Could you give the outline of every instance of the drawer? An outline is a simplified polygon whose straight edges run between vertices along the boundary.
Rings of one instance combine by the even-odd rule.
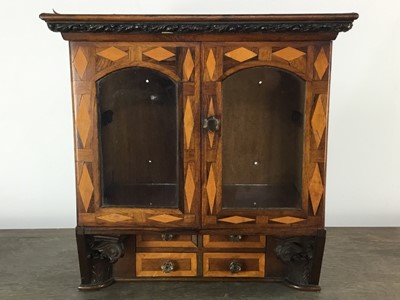
[[[177,235],[171,234],[165,233],[167,234],[152,234],[136,235],[136,247],[158,247],[162,248],[166,247],[187,248],[197,248],[197,235]]]
[[[264,277],[265,273],[265,253],[204,253],[203,258],[203,271],[204,277]]]
[[[203,235],[203,246],[206,248],[265,248],[266,244],[266,237],[261,235]]]
[[[197,253],[136,253],[136,277],[167,277],[192,276],[197,276]]]

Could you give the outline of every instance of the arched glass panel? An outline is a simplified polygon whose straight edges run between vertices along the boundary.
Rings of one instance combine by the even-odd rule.
[[[222,208],[300,208],[301,204],[302,184],[302,168],[304,124],[305,81],[293,74],[283,70],[271,67],[255,67],[240,71],[226,78],[222,84],[223,95],[222,138]]]
[[[175,208],[179,207],[178,176],[179,158],[178,129],[177,84],[166,76],[159,72],[151,69],[138,67],[132,67],[114,72],[100,79],[96,83],[99,112],[100,145],[101,155],[101,172],[103,192],[103,206],[161,207]]]

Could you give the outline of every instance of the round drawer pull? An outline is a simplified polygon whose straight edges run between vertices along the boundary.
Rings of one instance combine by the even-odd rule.
[[[231,242],[238,242],[242,240],[242,235],[229,235],[229,238]]]
[[[242,264],[238,261],[235,260],[231,262],[229,266],[229,269],[231,273],[237,273],[241,272],[242,268]]]
[[[172,234],[168,234],[164,233],[162,234],[161,235],[161,239],[164,241],[171,241],[174,237],[174,235]]]
[[[161,270],[165,273],[172,273],[170,272],[174,271],[174,265],[173,261],[168,261],[164,262],[161,266]]]

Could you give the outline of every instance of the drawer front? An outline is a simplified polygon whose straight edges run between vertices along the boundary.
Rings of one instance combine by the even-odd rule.
[[[190,276],[192,277],[197,275],[197,253],[136,253],[136,277],[169,277]]]
[[[265,248],[266,244],[266,237],[258,235],[203,235],[203,246],[206,248]]]
[[[151,234],[137,235],[136,239],[136,243],[137,247],[159,247],[163,248],[170,247],[181,248],[179,247],[186,248],[197,248],[197,235],[177,235],[171,234],[165,233],[167,234]]]
[[[203,258],[203,273],[204,277],[264,277],[265,273],[265,254],[261,253],[204,253]]]

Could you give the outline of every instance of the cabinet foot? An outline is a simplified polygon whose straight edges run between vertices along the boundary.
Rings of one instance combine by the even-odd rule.
[[[81,283],[78,289],[81,290],[93,290],[102,288],[111,285],[114,281],[112,271],[112,264],[118,261],[118,259],[124,255],[124,247],[121,236],[107,236],[87,235],[83,234],[81,228],[77,227],[76,232],[81,277]]]
[[[316,236],[309,236],[293,237],[281,240],[278,244],[275,250],[277,255],[286,265],[286,274],[283,282],[290,287],[302,290],[317,291],[322,289],[318,286],[325,242],[326,233],[324,229],[318,231]]]

